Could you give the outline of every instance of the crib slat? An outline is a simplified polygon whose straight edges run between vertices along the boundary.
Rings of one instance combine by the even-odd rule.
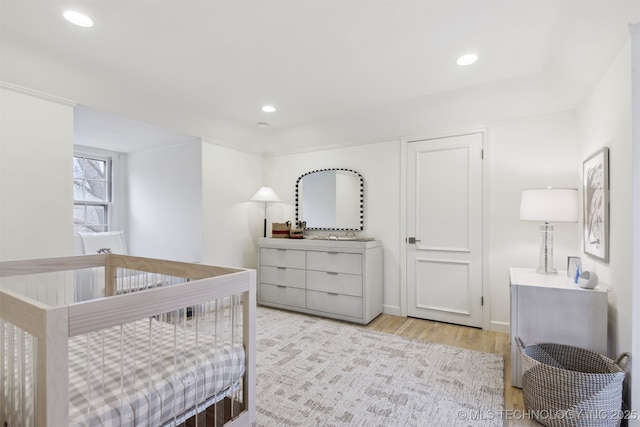
[[[106,260],[105,271],[105,296],[112,296],[116,295],[117,291],[116,286],[117,288],[116,281],[117,267],[113,265],[111,256]]]

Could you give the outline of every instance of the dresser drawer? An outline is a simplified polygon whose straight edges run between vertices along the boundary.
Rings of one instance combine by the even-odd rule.
[[[275,285],[284,285],[286,286],[304,289],[305,287],[305,270],[292,268],[283,267],[261,266],[260,269],[260,278],[259,276],[260,283],[265,283]]]
[[[307,269],[310,270],[325,271],[361,275],[363,274],[362,259],[362,254],[356,253],[326,252],[311,251],[307,251]]]
[[[322,271],[312,271],[307,271],[306,279],[307,289],[324,292],[328,292],[361,297],[363,295],[362,288],[362,276],[349,274],[333,273]]]
[[[261,265],[287,267],[305,269],[305,253],[307,252],[300,250],[269,248],[261,248],[260,253],[260,261]]]
[[[307,308],[313,310],[345,316],[359,318],[363,318],[363,302],[362,298],[351,296],[332,293],[312,291],[307,290]]]
[[[281,285],[275,285],[260,283],[260,302],[277,304],[290,306],[300,308],[305,308],[305,303],[306,291],[298,288],[288,287]]]

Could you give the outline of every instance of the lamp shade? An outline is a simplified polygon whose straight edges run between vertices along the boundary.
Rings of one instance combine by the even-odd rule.
[[[578,190],[566,188],[546,188],[544,189],[535,189],[523,190],[522,194],[520,212],[520,219],[530,221],[559,222],[578,222]]]
[[[279,202],[281,201],[272,188],[267,186],[263,186],[251,197],[250,201],[269,202]]]

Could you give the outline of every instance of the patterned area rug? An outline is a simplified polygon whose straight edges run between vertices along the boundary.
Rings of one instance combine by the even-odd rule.
[[[258,307],[257,315],[257,426],[488,426],[501,426],[500,413],[503,409],[504,394],[503,360],[501,356],[404,338],[390,334],[372,331],[350,324],[278,310]]]

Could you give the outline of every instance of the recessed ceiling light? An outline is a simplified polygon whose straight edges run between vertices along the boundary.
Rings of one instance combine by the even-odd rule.
[[[265,112],[269,112],[269,113],[277,111],[275,110],[277,109],[273,106],[269,105],[265,105],[262,107],[262,111]]]
[[[463,66],[470,65],[474,63],[478,60],[478,56],[475,54],[467,54],[462,56],[461,56],[457,59],[456,63],[461,66]]]
[[[76,11],[68,10],[63,13],[64,18],[70,22],[76,25],[83,27],[92,27],[94,24],[92,19],[86,15]]]

